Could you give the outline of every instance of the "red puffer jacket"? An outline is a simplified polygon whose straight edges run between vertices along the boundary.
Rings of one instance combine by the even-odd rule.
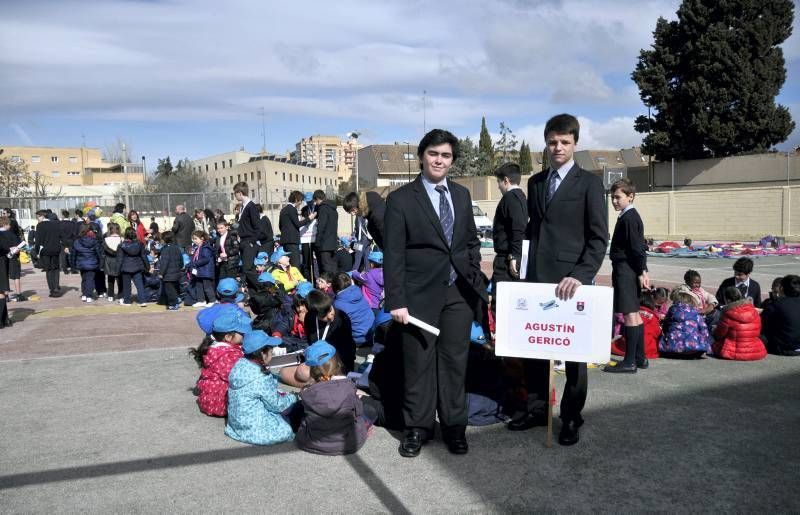
[[[749,300],[741,300],[727,305],[723,308],[720,321],[714,333],[715,341],[712,346],[714,355],[721,358],[733,360],[750,361],[763,359],[767,353],[765,346],[759,337],[761,330],[761,320],[759,314]]]
[[[644,306],[640,306],[639,312],[643,322],[644,330],[644,345],[645,357],[649,359],[655,359],[659,357],[658,346],[658,340],[662,332],[658,316],[656,312]],[[620,356],[625,355],[627,345],[624,335],[622,337],[612,342],[612,346],[611,353]]]

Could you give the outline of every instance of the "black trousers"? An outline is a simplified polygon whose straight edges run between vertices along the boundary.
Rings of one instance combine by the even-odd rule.
[[[162,282],[167,300],[167,306],[175,306],[178,302],[178,296],[179,286],[177,281],[164,281]]]
[[[45,271],[48,287],[50,292],[58,291],[60,288],[60,282],[59,255],[52,256],[50,255],[40,255],[39,260],[41,268]]]
[[[316,250],[315,253],[317,257],[320,270],[320,272],[328,272],[335,275],[338,271],[338,267],[336,261],[334,257],[335,251],[326,251]]]
[[[122,282],[121,275],[114,276],[112,275],[107,275],[107,287],[106,291],[109,298],[114,299],[115,297],[115,290],[117,296],[122,295]]]
[[[304,277],[313,284],[315,284],[315,278],[319,275],[319,271],[313,263],[314,257],[312,250],[312,245],[308,243],[301,244],[302,264],[301,272]]]
[[[507,255],[496,255],[493,262],[493,270],[491,282],[492,289],[491,310],[496,313],[497,283],[499,282],[510,281],[514,281],[518,280],[511,276],[508,266]]]
[[[296,243],[286,243],[282,245],[286,252],[290,253],[290,265],[300,269],[302,261],[302,254],[300,249],[300,245]]]
[[[447,289],[445,303],[435,325],[441,330],[440,335],[436,337],[411,325],[393,324],[391,339],[398,338],[402,351],[404,392],[402,412],[406,428],[422,428],[432,435],[437,410],[445,438],[463,431],[467,423],[468,413],[465,385],[466,370],[470,340],[470,330],[473,313],[467,299],[470,294],[467,286],[458,282]]]
[[[571,420],[578,421],[582,420],[581,413],[586,401],[588,385],[587,363],[566,362],[566,384],[561,400],[560,417],[565,423]],[[543,360],[525,359],[524,364],[525,374],[528,390],[528,400],[527,409],[531,412],[545,412],[549,398],[549,360]]]
[[[95,282],[96,270],[80,270],[81,278],[81,292],[84,297],[92,298],[95,287]]]
[[[106,277],[105,272],[101,269],[95,270],[95,289],[98,295],[107,293],[106,281]]]
[[[74,268],[72,259],[73,253],[69,253],[65,252],[70,249],[71,246],[64,246],[59,256],[60,269],[63,273],[67,273]]]
[[[254,260],[260,250],[259,246],[257,245],[255,241],[241,241],[240,250],[242,262],[242,269],[245,274],[255,272]]]

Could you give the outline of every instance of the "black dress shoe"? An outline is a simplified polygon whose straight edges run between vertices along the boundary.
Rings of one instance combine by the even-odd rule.
[[[462,436],[455,437],[446,441],[447,446],[450,453],[460,455],[467,454],[469,449],[467,441],[465,435],[460,435]]]
[[[534,427],[547,425],[547,418],[545,414],[541,413],[532,413],[528,412],[523,417],[510,421],[507,427],[509,431],[523,431]]]
[[[558,441],[560,445],[569,446],[578,443],[579,439],[579,433],[578,429],[583,423],[582,419],[578,422],[574,421],[562,422],[562,426],[559,434]]]
[[[637,362],[636,367],[643,370],[649,368],[649,361],[646,357],[641,363]]]
[[[606,365],[603,369],[604,372],[615,373],[637,373],[637,367],[634,363],[629,364],[625,364],[620,361],[613,366]]]
[[[427,440],[427,435],[424,434],[422,430],[416,429],[407,430],[401,443],[398,449],[399,454],[404,457],[416,457],[420,454],[422,446]]]

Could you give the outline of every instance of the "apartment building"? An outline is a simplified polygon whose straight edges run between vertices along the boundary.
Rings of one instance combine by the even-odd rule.
[[[2,155],[16,162],[24,162],[31,177],[51,189],[60,190],[65,194],[82,194],[81,188],[90,187],[95,191],[104,190],[113,193],[126,184],[144,184],[143,164],[139,163],[129,163],[123,168],[122,164],[103,161],[101,152],[98,148],[78,147],[17,146],[0,146],[3,151]]]
[[[295,149],[291,154],[291,158],[298,163],[312,165],[318,168],[335,171],[340,183],[349,181],[354,171],[355,161],[355,153],[359,147],[357,138],[349,138],[348,142],[343,141],[337,136],[315,135],[301,139],[296,145]]]

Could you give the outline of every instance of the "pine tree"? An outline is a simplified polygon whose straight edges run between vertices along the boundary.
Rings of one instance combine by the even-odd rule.
[[[494,161],[494,149],[492,141],[486,125],[485,117],[482,117],[481,128],[478,149],[484,160],[488,162],[488,168],[491,168]]]
[[[528,174],[532,172],[533,168],[532,160],[529,145],[523,140],[520,147],[519,164],[521,171],[522,175]]]
[[[544,147],[542,153],[542,164],[541,171],[545,171],[549,170],[549,156],[547,147]]]
[[[684,0],[677,12],[677,21],[657,20],[652,50],[642,50],[632,77],[640,89],[640,96],[645,105],[654,108],[652,117],[640,116],[635,120],[635,130],[645,134],[642,150],[660,160],[720,157],[746,152],[767,150],[788,137],[795,125],[787,108],[774,102],[786,78],[785,62],[780,45],[791,35],[794,6],[791,0]]]

